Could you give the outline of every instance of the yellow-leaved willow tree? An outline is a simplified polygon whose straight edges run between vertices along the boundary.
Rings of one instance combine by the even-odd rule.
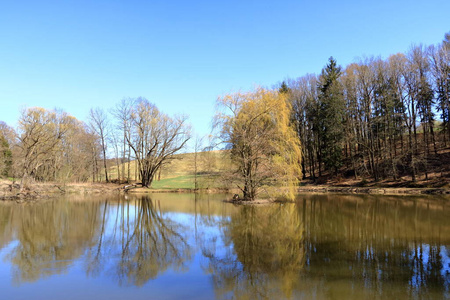
[[[290,121],[291,111],[291,105],[287,98],[286,93],[262,88],[258,88],[251,92],[230,94],[217,98],[218,110],[215,116],[215,126],[219,132],[219,139],[226,144],[226,149],[231,149],[230,153],[234,168],[230,174],[231,181],[242,191],[244,200],[254,200],[263,186],[289,187],[286,194],[289,198],[294,198],[294,189],[301,175],[301,147],[299,139]]]

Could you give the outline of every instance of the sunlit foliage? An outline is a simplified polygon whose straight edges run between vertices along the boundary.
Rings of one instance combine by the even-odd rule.
[[[291,107],[284,93],[258,88],[254,92],[230,94],[219,98],[217,102],[219,110],[215,117],[215,125],[219,132],[219,138],[231,152],[231,157],[234,164],[234,169],[231,175],[234,184],[239,187],[245,200],[254,200],[258,193],[260,188],[264,185],[276,183],[293,187],[301,175],[300,165],[301,155],[300,143],[290,122]],[[293,196],[290,192],[288,196]]]

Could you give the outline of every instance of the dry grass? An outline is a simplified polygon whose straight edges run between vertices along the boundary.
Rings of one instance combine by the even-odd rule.
[[[197,152],[197,158],[195,153],[177,154],[162,167],[160,172],[157,176],[154,181],[158,188],[193,188],[195,173],[195,162],[197,162],[197,177],[204,181],[213,177],[223,171],[227,164],[226,151],[209,151],[207,152]],[[130,161],[130,177],[131,181],[136,181],[136,161]],[[109,168],[109,177],[114,180],[118,178],[118,170],[117,166]],[[126,163],[118,168],[121,173],[124,168],[127,175],[128,163]],[[159,187],[164,185],[168,187]]]

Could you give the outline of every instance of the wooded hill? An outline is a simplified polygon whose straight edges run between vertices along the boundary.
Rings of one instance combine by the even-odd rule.
[[[413,182],[423,178],[428,179],[430,175],[446,177],[445,173],[448,165],[448,152],[450,144],[450,32],[438,46],[412,46],[406,54],[399,53],[391,56],[384,60],[380,58],[367,58],[351,64],[343,70],[332,57],[319,76],[309,75],[281,83],[279,90],[288,94],[293,106],[293,120],[303,147],[303,155],[302,166],[304,178],[316,179],[325,176],[349,176],[377,181],[388,179],[396,181],[408,174]]]
[[[161,170],[153,182],[152,188],[157,189],[195,189],[196,187],[200,189],[217,189],[236,188],[230,184],[226,179],[227,176],[221,176],[225,173],[229,173],[231,163],[228,151],[210,151],[212,152],[187,153],[174,155],[173,159],[166,165]],[[411,174],[407,172],[407,168],[403,168],[399,167],[400,172],[396,181],[391,178],[384,179],[377,182],[370,178],[359,177],[355,178],[349,163],[350,159],[345,159],[337,177],[325,172],[323,176],[314,180],[308,177],[300,181],[300,186],[310,185],[357,186],[400,187],[433,187],[446,188],[450,187],[450,149],[446,148],[438,151],[438,154],[431,153],[428,159],[428,180],[423,174],[417,178],[416,182],[411,182]],[[118,175],[116,166],[114,166],[114,162],[110,160],[110,175],[114,183],[117,182]],[[135,161],[130,162],[130,182],[137,182]],[[126,171],[128,167],[128,162],[123,165],[126,176]],[[197,158],[197,173],[195,168]]]

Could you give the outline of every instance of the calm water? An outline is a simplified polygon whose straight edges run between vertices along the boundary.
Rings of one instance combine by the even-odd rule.
[[[154,194],[149,197],[67,198],[32,204],[0,203],[0,299],[9,299],[259,299],[450,299],[450,201],[440,198],[374,197],[331,195],[300,195],[296,204],[278,204],[257,207],[237,206],[221,202],[223,195]]]

